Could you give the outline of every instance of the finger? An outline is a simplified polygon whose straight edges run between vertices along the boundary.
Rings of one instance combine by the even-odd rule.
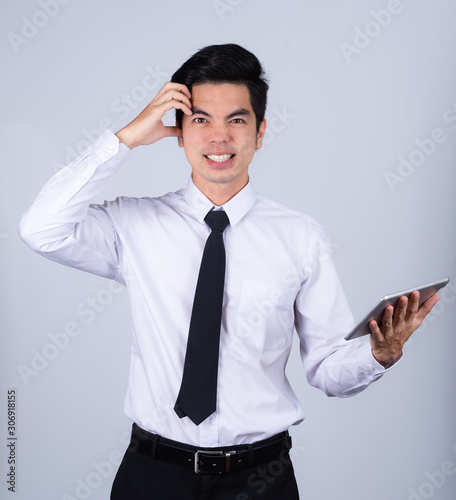
[[[393,331],[393,317],[394,307],[390,305],[385,308],[382,319],[382,332],[385,337]]]
[[[409,297],[408,302],[407,312],[406,315],[405,320],[409,322],[413,320],[419,308],[419,304],[420,294],[418,291],[414,291]]]
[[[418,291],[414,291],[410,296],[409,301],[409,309],[413,312],[417,312],[419,308],[419,304],[420,294]]]
[[[421,321],[430,313],[432,309],[435,305],[440,299],[440,295],[434,295],[425,301],[424,303],[419,309],[415,317]]]
[[[409,301],[407,297],[405,296],[401,296],[398,301],[398,303],[395,308],[394,315],[394,321],[396,325],[399,322],[404,320],[405,316],[406,316],[407,308]]]
[[[185,95],[178,91],[174,89],[170,89],[160,97],[158,106],[159,106],[167,102],[171,103],[173,106],[183,110],[186,114],[190,114],[188,112],[178,106],[177,107],[177,103],[181,103],[185,105],[187,110],[191,110],[192,106],[190,99]],[[168,110],[172,108],[168,108]]]
[[[192,106],[190,99],[187,96],[182,93],[175,90],[173,90],[173,91],[169,93],[169,98],[181,102],[187,105],[187,106],[191,110]]]
[[[374,339],[380,340],[378,339],[382,338],[382,333],[377,321],[373,320],[369,322],[369,326],[371,333],[372,336],[376,338]]]
[[[176,83],[173,82],[175,86],[176,85],[177,90],[185,95],[190,99],[191,99],[191,93],[187,86],[186,86],[183,84]]]
[[[185,85],[173,82],[166,82],[157,94],[155,98],[159,98],[161,97],[169,91],[172,90],[179,92],[186,96],[189,100],[191,98],[191,94],[189,90]]]
[[[174,109],[178,109],[182,110],[185,114],[190,115],[192,115],[192,111],[185,102],[180,101],[175,99],[169,99],[156,107],[161,109],[162,116],[163,115],[168,111],[174,108]]]

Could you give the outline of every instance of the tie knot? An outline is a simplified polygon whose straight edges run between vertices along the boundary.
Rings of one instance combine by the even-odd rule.
[[[220,210],[216,211],[212,209],[206,216],[204,220],[212,230],[217,230],[223,233],[223,232],[229,223],[229,220],[227,215],[224,211]]]

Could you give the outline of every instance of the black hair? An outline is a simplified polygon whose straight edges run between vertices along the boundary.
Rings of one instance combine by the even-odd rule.
[[[186,85],[191,90],[193,85],[209,83],[217,84],[222,83],[245,84],[249,90],[250,100],[256,119],[257,132],[266,112],[268,84],[263,68],[257,57],[246,49],[236,44],[208,45],[191,56],[173,75],[170,81]],[[182,128],[183,111],[176,109],[176,123],[178,127]]]

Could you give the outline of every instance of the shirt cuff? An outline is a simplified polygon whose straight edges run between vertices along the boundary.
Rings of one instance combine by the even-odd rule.
[[[368,351],[366,360],[368,368],[373,372],[386,372],[391,368],[398,363],[403,356],[402,352],[397,358],[386,365],[385,366],[381,364],[376,360],[374,356],[369,342],[366,342],[366,350]]]
[[[126,160],[132,153],[130,149],[120,142],[117,136],[107,128],[83,153],[54,177],[45,187],[47,189],[53,189],[57,184],[59,189],[60,193],[52,204],[48,207],[48,213],[55,214],[62,210],[63,208],[93,177],[97,173],[98,177],[106,177],[112,175]]]
[[[395,365],[402,359],[403,355],[403,353],[401,353],[397,358],[386,365],[384,367],[385,370],[388,370]]]
[[[116,135],[109,129],[105,129],[102,133],[91,145],[88,149],[96,155],[99,160],[103,163],[107,162],[110,159],[115,155],[119,153],[130,153],[131,151],[125,144],[121,143]]]

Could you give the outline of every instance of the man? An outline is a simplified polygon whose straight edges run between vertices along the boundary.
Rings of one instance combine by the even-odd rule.
[[[175,499],[298,499],[298,491],[288,452],[291,443],[286,430],[303,420],[303,411],[284,374],[295,327],[300,340],[301,353],[308,381],[332,396],[347,397],[358,393],[378,378],[401,357],[403,345],[438,300],[435,296],[418,309],[419,292],[414,292],[409,300],[403,296],[396,309],[386,308],[381,329],[373,320],[370,344],[342,340],[354,323],[329,255],[322,228],[311,218],[280,205],[254,192],[247,172],[256,150],[261,148],[266,128],[265,113],[268,86],[258,59],[244,48],[230,44],[206,47],[195,54],[172,76],[141,114],[115,135],[106,130],[93,146],[48,182],[20,224],[20,236],[36,251],[56,261],[122,282],[129,290],[133,319],[131,370],[124,411],[134,421],[132,440],[113,484],[112,500]],[[177,137],[191,167],[191,177],[185,189],[157,198],[120,198],[102,205],[88,205],[107,185],[110,178],[137,146],[152,144],[165,137]],[[266,467],[274,461],[280,472],[272,481],[259,480]],[[176,110],[176,127],[165,127],[161,119],[172,109]]]

